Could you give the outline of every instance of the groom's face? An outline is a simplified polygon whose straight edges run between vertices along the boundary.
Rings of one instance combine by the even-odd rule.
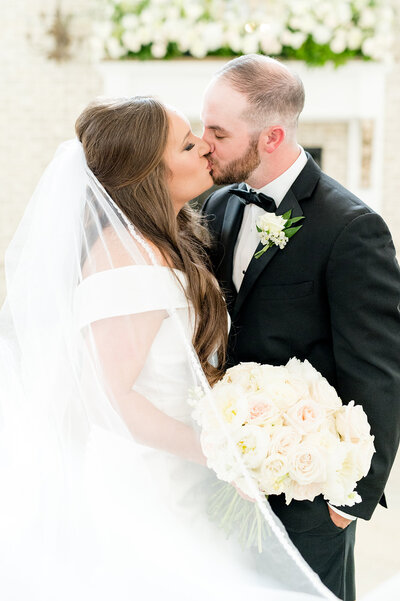
[[[246,97],[230,87],[227,83],[220,80],[212,81],[205,93],[202,112],[202,120],[204,128],[203,138],[210,146],[211,151],[208,157],[212,167],[211,175],[215,184],[230,184],[247,180],[260,164],[260,157],[258,147],[259,133],[252,131],[242,115],[248,107]]]

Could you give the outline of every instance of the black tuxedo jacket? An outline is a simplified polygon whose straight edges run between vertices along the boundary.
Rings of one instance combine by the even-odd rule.
[[[383,491],[398,447],[400,433],[400,273],[391,236],[383,219],[337,182],[323,173],[309,155],[307,163],[278,208],[277,215],[292,209],[292,217],[304,215],[303,226],[289,241],[285,248],[272,247],[258,259],[252,259],[237,295],[232,279],[233,254],[243,215],[244,206],[228,187],[217,190],[207,199],[203,208],[214,240],[211,256],[214,271],[225,293],[232,321],[228,352],[228,365],[249,361],[279,365],[284,364],[292,357],[309,360],[336,389],[344,404],[354,399],[366,411],[375,439],[376,450],[369,475],[359,482],[357,489],[363,499],[361,503],[341,510],[369,520],[378,502],[386,506]],[[293,502],[286,508],[282,499],[270,497],[271,505],[285,524],[301,530],[303,521],[309,525],[313,520],[316,504],[321,507],[321,500],[312,502]]]

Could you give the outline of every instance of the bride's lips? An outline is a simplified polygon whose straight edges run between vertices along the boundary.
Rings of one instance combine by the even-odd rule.
[[[210,172],[211,171],[213,167],[211,162],[210,161],[209,159],[207,162],[207,168]]]

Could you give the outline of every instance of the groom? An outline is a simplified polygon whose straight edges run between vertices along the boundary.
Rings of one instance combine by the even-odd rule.
[[[204,138],[211,147],[209,158],[215,184],[229,184],[211,194],[203,207],[214,239],[211,257],[215,273],[224,291],[232,320],[228,352],[229,366],[246,361],[284,365],[291,357],[308,360],[336,389],[344,403],[354,400],[363,406],[375,437],[376,451],[369,474],[357,486],[362,502],[352,507],[330,507],[320,495],[312,501],[293,501],[286,507],[283,495],[268,497],[272,508],[284,524],[293,542],[324,583],[340,598],[349,601],[355,600],[354,565],[355,518],[370,519],[378,503],[386,507],[384,489],[398,446],[400,434],[400,273],[391,236],[382,218],[322,171],[296,141],[297,121],[304,104],[304,90],[301,80],[278,61],[258,55],[245,55],[229,62],[218,72],[206,90],[202,115]],[[257,217],[273,212],[281,215],[291,210],[291,217],[304,217],[295,224],[302,225],[283,249],[273,245],[257,260],[253,254],[263,248],[256,227]]]

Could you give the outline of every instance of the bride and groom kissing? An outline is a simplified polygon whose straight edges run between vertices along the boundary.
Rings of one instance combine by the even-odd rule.
[[[189,479],[207,464],[198,435],[191,425],[186,399],[193,370],[213,386],[228,367],[244,362],[283,365],[292,357],[309,361],[334,387],[345,404],[352,400],[363,405],[374,435],[376,451],[369,474],[357,484],[363,502],[351,507],[330,507],[322,496],[285,503],[283,495],[270,495],[268,502],[294,545],[329,590],[345,601],[355,600],[354,551],[356,518],[369,520],[378,504],[386,505],[384,491],[400,438],[400,371],[398,365],[400,338],[400,273],[391,236],[382,218],[321,170],[296,141],[296,127],[304,102],[304,88],[298,76],[275,60],[258,55],[246,55],[228,62],[215,76],[205,92],[202,114],[203,138],[193,135],[186,119],[176,111],[146,97],[96,102],[83,111],[76,124],[78,139],[58,152],[36,195],[36,204],[27,218],[40,225],[35,239],[35,227],[19,229],[19,240],[11,252],[9,304],[13,316],[10,325],[19,365],[28,362],[30,378],[25,386],[36,394],[34,379],[40,382],[41,408],[46,398],[80,399],[73,416],[82,432],[84,419],[98,423],[102,411],[110,428],[118,430],[112,404],[135,439],[152,450],[151,465],[161,492],[164,483],[170,493],[179,489],[176,478]],[[282,248],[278,243],[256,256],[264,247],[256,223],[268,213],[283,215],[289,213],[301,226]],[[223,185],[206,199],[200,216],[186,204],[214,184]],[[189,471],[172,463],[157,465],[157,449],[192,462]],[[20,321],[36,339],[34,345],[21,337]],[[30,281],[42,296],[25,298]],[[64,376],[64,388],[56,378],[47,378],[52,373]],[[15,256],[28,240],[30,252]],[[271,570],[260,558],[257,571]],[[138,491],[130,499],[133,508],[138,501]],[[191,369],[185,359],[196,355]],[[69,335],[77,325],[81,335]],[[72,297],[74,317],[69,317]],[[46,226],[45,250],[42,230]]]

